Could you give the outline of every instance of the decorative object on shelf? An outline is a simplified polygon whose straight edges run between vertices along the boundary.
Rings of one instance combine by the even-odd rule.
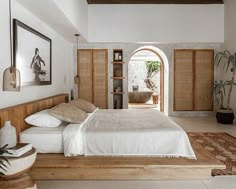
[[[219,107],[216,114],[217,121],[218,123],[229,124],[233,124],[234,116],[233,110],[230,106],[232,90],[234,85],[236,85],[235,79],[236,71],[236,53],[232,54],[227,50],[223,51],[225,52],[218,52],[215,57],[215,64],[218,68],[221,63],[222,63],[227,66],[226,67],[226,73],[230,70],[232,73],[231,78],[230,80],[222,81],[224,80],[216,81],[214,83],[214,95],[216,102],[219,106]],[[227,96],[226,107],[224,104],[224,97],[227,92]],[[226,91],[226,87],[228,88]]]
[[[10,30],[10,50],[11,66],[5,69],[5,71],[3,73],[3,91],[20,91],[21,81],[20,73],[18,69],[15,69],[17,68],[13,66],[12,51],[12,27],[11,8],[11,0],[9,0],[9,12]]]
[[[137,92],[139,90],[139,86],[137,85],[133,85],[132,87],[132,91],[135,92]]]
[[[117,52],[115,53],[114,54],[114,60],[117,61],[119,60],[119,53]]]
[[[122,62],[123,60],[123,50],[121,49],[114,49],[113,52],[113,61],[116,62]]]
[[[121,90],[122,92],[121,87],[117,87],[115,90],[115,92],[121,92]]]
[[[114,77],[122,77],[122,71],[120,67],[116,67],[115,69],[114,67]]]
[[[14,60],[15,66],[20,70],[21,74],[21,86],[42,85],[51,85],[52,79],[52,58],[51,54],[52,52],[52,48],[51,39],[42,34],[34,29],[26,25],[18,20],[14,19],[13,21],[14,27]]]
[[[17,140],[16,134],[16,130],[15,127],[12,126],[10,121],[6,121],[4,125],[5,126],[0,129],[0,145],[1,147],[7,144],[8,144],[8,148],[12,148],[12,147],[16,146]]]

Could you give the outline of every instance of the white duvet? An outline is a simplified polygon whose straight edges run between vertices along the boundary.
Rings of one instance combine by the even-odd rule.
[[[168,157],[184,157],[192,159],[196,159],[196,157],[190,143],[187,135],[183,129],[165,115],[157,110],[149,109],[141,110],[143,109],[103,110],[99,110],[89,115],[86,121],[82,124],[71,124],[66,127],[63,132],[64,150],[65,156],[81,155],[90,156],[145,156]]]

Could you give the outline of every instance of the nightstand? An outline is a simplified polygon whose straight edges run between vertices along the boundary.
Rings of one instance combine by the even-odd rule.
[[[32,148],[31,150],[19,157],[9,157],[7,158],[10,164],[8,167],[6,172],[3,171],[3,173],[6,175],[2,178],[5,179],[13,179],[25,173],[31,168],[35,161],[36,160],[37,152],[35,148]]]
[[[16,178],[9,180],[3,180],[1,181],[0,179],[0,183],[1,189],[37,189],[37,187],[34,180],[28,175],[26,174],[21,174],[23,175],[19,176]]]

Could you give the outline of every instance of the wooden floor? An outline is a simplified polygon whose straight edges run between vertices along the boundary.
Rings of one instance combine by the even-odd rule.
[[[190,140],[193,148],[197,157],[197,160],[193,160],[182,158],[166,158],[144,157],[88,157],[80,156],[67,158],[62,154],[39,154],[33,168],[28,172],[35,180],[48,179],[57,179],[72,180],[76,179],[85,180],[90,180],[94,179],[101,180],[159,180],[167,179],[165,180],[190,179],[208,179],[211,175],[211,171],[213,168],[224,169],[225,165],[214,158],[208,151],[204,149],[196,142]]]

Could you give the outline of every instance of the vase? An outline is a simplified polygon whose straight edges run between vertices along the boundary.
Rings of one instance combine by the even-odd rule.
[[[115,77],[121,77],[122,75],[121,69],[120,68],[116,68],[114,72]]]
[[[16,130],[15,127],[12,126],[10,121],[6,121],[4,125],[5,126],[0,129],[0,145],[1,147],[7,144],[8,144],[7,148],[11,148],[15,146],[16,146],[17,140],[16,134]]]

